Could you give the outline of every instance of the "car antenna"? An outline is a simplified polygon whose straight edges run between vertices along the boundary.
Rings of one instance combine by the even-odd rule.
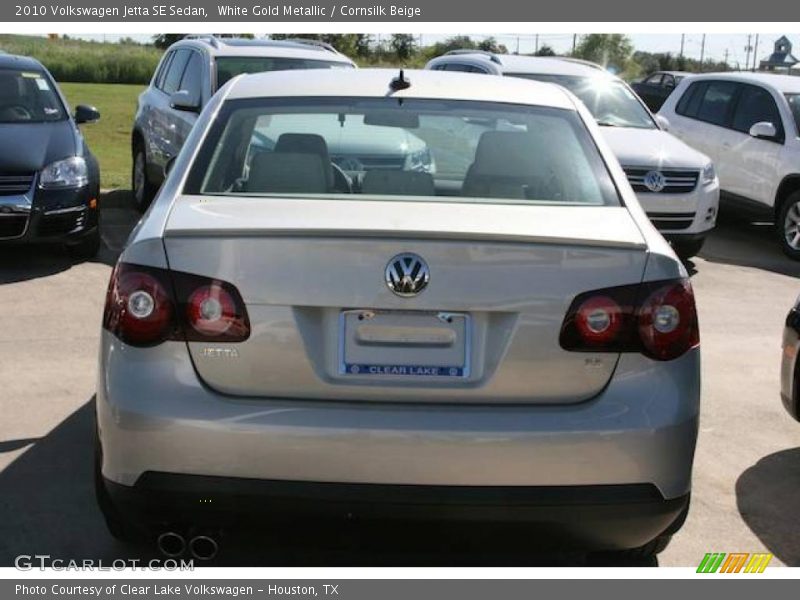
[[[404,70],[400,68],[399,76],[392,79],[390,83],[390,89],[393,91],[398,91],[407,89],[411,87],[411,83],[410,80],[406,79],[404,75]]]

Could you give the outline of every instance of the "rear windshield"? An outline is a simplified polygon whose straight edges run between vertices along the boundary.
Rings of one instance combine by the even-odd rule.
[[[561,203],[591,205],[620,205],[616,190],[587,128],[575,111],[552,108],[460,101],[339,98],[335,99],[283,98],[277,99],[230,100],[224,104],[191,169],[185,193],[202,195],[311,197],[428,200],[518,203]]]
[[[237,75],[272,71],[306,69],[354,68],[349,63],[330,61],[292,58],[255,56],[257,57],[216,57],[217,79],[217,88],[221,87],[229,80]]]
[[[66,116],[63,106],[48,77],[41,71],[30,71],[11,69],[0,69],[0,123],[40,122],[61,120]]]
[[[523,74],[509,73],[510,76],[558,84],[566,88],[578,97],[586,106],[597,121],[599,125],[651,129],[655,129],[656,125],[648,112],[642,105],[633,92],[623,83],[610,77],[589,77],[543,74]]]

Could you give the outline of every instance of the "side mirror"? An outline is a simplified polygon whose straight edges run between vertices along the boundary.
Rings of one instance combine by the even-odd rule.
[[[100,113],[95,107],[86,105],[78,105],[75,110],[74,119],[77,124],[92,123],[98,121],[100,118]]]
[[[777,136],[777,130],[774,124],[770,122],[762,121],[763,122],[758,122],[752,125],[749,131],[749,135],[755,138],[761,139],[774,140]]]
[[[200,104],[200,99],[187,90],[180,90],[173,93],[170,97],[170,106],[177,110],[199,113],[201,108]]]
[[[669,131],[670,125],[669,120],[665,117],[659,114],[655,115],[655,119],[658,125],[661,129],[665,131]]]

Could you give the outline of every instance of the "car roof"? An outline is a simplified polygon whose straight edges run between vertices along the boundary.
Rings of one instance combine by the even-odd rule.
[[[313,40],[279,40],[236,38],[222,38],[210,35],[191,35],[173,44],[170,48],[191,47],[203,49],[215,56],[248,57],[300,58],[310,60],[321,60],[346,64],[354,65],[353,61],[330,46]]]
[[[705,73],[692,75],[691,80],[694,81],[710,79],[720,79],[745,83],[749,82],[754,83],[758,83],[772,88],[782,93],[800,93],[800,77],[787,75],[752,72],[720,72],[718,73]]]
[[[35,59],[29,57],[7,54],[0,52],[0,68],[26,69],[40,71],[44,71],[45,69],[41,63]]]
[[[565,75],[593,77],[598,75],[613,76],[599,65],[586,61],[562,57],[543,57],[490,53],[481,53],[458,52],[445,54],[437,59],[470,57],[468,58],[487,62],[500,67],[504,73],[527,74],[542,74]]]
[[[486,79],[467,73],[447,72],[424,70],[404,70],[404,76],[411,84],[407,89],[390,92],[390,82],[399,76],[399,69],[328,69],[315,71],[314,76],[309,78],[307,71],[295,70],[270,72],[244,75],[234,78],[229,85],[228,98],[287,97],[385,97],[390,94],[394,97],[495,102],[544,106],[575,110],[575,105],[569,94],[562,88],[553,84],[487,75],[493,79],[490,84]]]

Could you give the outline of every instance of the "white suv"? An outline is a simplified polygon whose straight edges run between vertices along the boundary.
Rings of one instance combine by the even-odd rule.
[[[719,73],[695,76],[684,80],[664,104],[659,114],[668,120],[675,135],[711,156],[717,166],[725,203],[753,215],[775,220],[777,237],[785,253],[795,259],[800,259],[800,142],[798,138],[798,118],[800,114],[800,77],[758,73]]]
[[[666,132],[664,123],[659,122],[628,85],[596,64],[572,59],[521,56],[457,50],[431,60],[425,69],[503,75],[556,83],[572,92],[585,104],[602,128],[603,135],[623,167],[630,183],[653,224],[671,244],[681,258],[688,258],[699,252],[706,236],[715,225],[719,198],[719,184],[711,160]]]

